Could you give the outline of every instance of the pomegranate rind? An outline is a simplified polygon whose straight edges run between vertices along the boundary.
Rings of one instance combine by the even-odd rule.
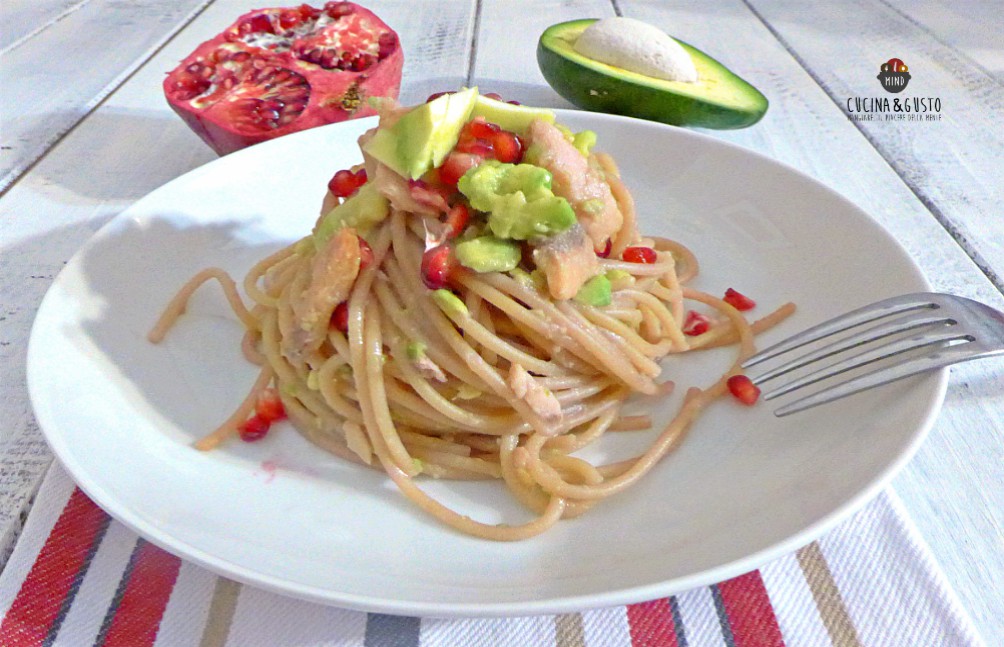
[[[164,78],[163,89],[168,103],[190,128],[218,154],[224,155],[258,143],[310,128],[377,114],[368,99],[372,97],[398,98],[404,60],[403,51],[397,33],[372,12],[354,3],[336,3],[347,15],[350,40],[359,39],[369,50],[385,48],[377,42],[380,34],[392,34],[393,46],[383,56],[361,71],[329,69],[302,59],[303,49],[310,46],[315,34],[292,40],[292,46],[275,50],[246,42],[237,37],[240,27],[264,16],[274,23],[281,12],[298,11],[305,7],[259,9],[243,14],[217,36],[201,44]],[[231,55],[236,52],[248,52],[258,69],[288,70],[287,78],[297,75],[306,81],[308,97],[302,112],[273,127],[255,126],[237,118],[235,103],[240,100],[257,98],[251,88],[243,88],[241,92],[228,94],[219,90],[223,99],[207,102],[205,93],[192,96],[194,92],[181,88],[192,76],[186,72],[193,65],[215,65],[213,56],[220,52]],[[301,101],[304,90],[297,84],[294,101]]]

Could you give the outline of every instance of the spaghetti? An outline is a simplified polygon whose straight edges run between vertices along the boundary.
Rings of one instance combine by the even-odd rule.
[[[246,330],[243,346],[247,358],[263,367],[248,397],[221,426],[195,444],[207,451],[236,436],[239,425],[251,415],[261,390],[274,387],[291,422],[312,443],[343,458],[384,470],[406,497],[431,516],[461,532],[496,541],[530,538],[635,484],[682,441],[692,423],[711,402],[727,392],[726,381],[753,350],[753,336],[792,313],[790,303],[752,325],[730,303],[687,286],[699,271],[696,257],[679,242],[637,235],[633,202],[609,156],[578,151],[591,174],[606,186],[619,216],[619,226],[584,280],[603,275],[610,284],[609,302],[597,306],[575,298],[556,299],[550,288],[567,269],[535,263],[546,240],[519,241],[524,254],[516,267],[505,271],[476,271],[454,265],[446,288],[429,289],[426,262],[431,250],[485,230],[484,215],[475,213],[466,231],[453,241],[431,233],[444,214],[427,205],[429,186],[396,178],[398,185],[377,187],[390,198],[387,216],[364,229],[342,228],[321,245],[315,233],[257,263],[242,283],[252,306],[246,307],[232,278],[215,267],[198,274],[179,291],[149,335],[158,343],[181,314],[191,294],[205,281],[217,280]],[[736,360],[721,379],[704,389],[690,388],[678,413],[640,456],[613,464],[594,465],[574,455],[610,432],[650,429],[649,416],[623,415],[625,404],[636,394],[659,397],[672,386],[661,378],[660,359],[724,343],[737,346]],[[536,516],[529,522],[513,525],[482,524],[426,495],[416,478],[420,475],[446,479],[497,479]],[[717,314],[707,332],[686,335],[684,327],[689,301]],[[654,262],[623,261],[631,247],[652,249]],[[555,195],[565,192],[574,204],[574,187],[560,187],[555,177]],[[445,192],[447,210],[464,195]],[[380,174],[373,159],[366,159],[369,178]],[[406,199],[392,199],[402,187],[410,188]],[[344,281],[350,276],[343,294],[330,281]],[[422,211],[404,209],[417,200]]]

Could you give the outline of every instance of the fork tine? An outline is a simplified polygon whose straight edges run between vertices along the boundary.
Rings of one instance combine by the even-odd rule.
[[[914,358],[899,364],[878,368],[866,374],[855,377],[789,403],[775,410],[775,415],[781,417],[789,415],[875,387],[923,372],[937,369],[967,360],[980,358],[980,353],[973,353],[971,349],[966,348],[967,344],[948,347],[932,355]]]
[[[930,293],[916,293],[891,298],[861,307],[807,329],[779,343],[769,347],[752,356],[742,363],[742,367],[748,368],[784,353],[826,337],[860,325],[912,310],[927,308],[936,308],[941,307],[932,301]]]
[[[769,400],[828,378],[902,353],[937,344],[946,344],[953,341],[962,340],[973,341],[972,337],[966,332],[953,329],[943,333],[920,335],[901,340],[852,356],[828,366],[817,370],[765,394],[764,399]]]
[[[904,332],[914,331],[939,325],[956,324],[955,320],[948,316],[933,314],[921,317],[905,317],[880,325],[869,327],[851,336],[829,344],[778,366],[756,377],[752,377],[753,384],[760,384],[815,362],[862,345]]]

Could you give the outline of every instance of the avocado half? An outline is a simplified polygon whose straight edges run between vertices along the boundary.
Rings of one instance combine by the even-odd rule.
[[[691,55],[700,79],[695,83],[666,81],[606,64],[579,54],[573,47],[580,34],[597,19],[581,19],[552,25],[540,37],[537,49],[538,64],[547,82],[564,98],[579,107],[587,110],[619,114],[672,124],[718,129],[736,129],[750,126],[760,120],[767,111],[768,101],[762,93],[710,56],[682,41],[676,41]]]

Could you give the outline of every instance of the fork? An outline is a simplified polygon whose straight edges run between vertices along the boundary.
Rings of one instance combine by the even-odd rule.
[[[748,368],[792,352],[809,344],[824,341],[847,331],[851,334],[802,354],[756,376],[750,375],[752,382],[757,385],[779,378],[799,369],[839,355],[835,362],[801,376],[764,393],[764,399],[769,400],[850,371],[878,364],[875,368],[778,408],[774,415],[785,416],[919,373],[933,370],[964,361],[1004,354],[1004,314],[977,301],[949,294],[921,292],[893,297],[851,311],[805,330],[748,358],[741,366]],[[848,352],[880,340],[886,341],[855,354]]]

